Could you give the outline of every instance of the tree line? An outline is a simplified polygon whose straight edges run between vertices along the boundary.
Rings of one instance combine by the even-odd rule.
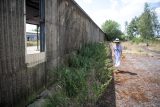
[[[145,3],[144,6],[144,10],[142,14],[140,16],[136,17],[133,18],[130,23],[126,22],[125,23],[125,28],[127,36],[128,37],[131,39],[135,37],[139,36],[145,39],[148,39],[153,38],[159,35],[160,35],[160,23],[158,19],[158,17],[154,9],[151,8],[148,3]],[[112,40],[118,37],[118,38],[123,39],[124,39],[124,36],[122,36],[123,34],[121,30],[120,31],[120,26],[116,21],[110,20],[106,20],[106,22],[102,25],[102,29],[106,34],[106,39],[108,40]]]
[[[138,17],[133,18],[127,27],[127,34],[132,38],[138,35],[140,35],[142,38],[147,39],[155,37],[158,35],[160,35],[160,22],[158,21],[158,17],[154,9],[150,8],[149,4],[147,3],[145,3],[144,8],[144,12]]]

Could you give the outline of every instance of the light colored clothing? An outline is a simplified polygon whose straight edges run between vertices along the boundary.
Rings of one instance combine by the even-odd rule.
[[[115,67],[118,67],[120,64],[122,51],[122,47],[119,43],[117,46],[116,44],[113,48],[115,60]]]

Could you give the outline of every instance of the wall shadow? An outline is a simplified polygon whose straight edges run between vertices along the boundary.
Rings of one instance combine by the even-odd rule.
[[[114,75],[111,76],[113,77],[110,83],[106,89],[106,90],[98,100],[96,104],[96,107],[116,107],[116,99],[115,88],[115,84]]]

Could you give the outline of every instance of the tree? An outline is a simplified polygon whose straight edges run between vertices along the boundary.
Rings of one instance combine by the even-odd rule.
[[[138,17],[133,18],[131,22],[129,24],[127,28],[127,32],[130,37],[135,37],[135,36],[140,34],[141,36],[142,37],[146,39],[153,38],[156,34],[159,35],[160,31],[160,24],[158,20],[157,16],[154,10],[150,8],[148,4],[146,3],[145,2],[144,8],[144,12]]]
[[[116,21],[110,20],[106,20],[104,24],[102,25],[102,29],[106,34],[106,39],[108,40],[112,40],[116,38],[116,37],[120,37],[122,34],[121,29],[120,31],[120,26]]]
[[[127,34],[132,38],[139,34],[138,27],[138,23],[139,19],[136,17],[134,18],[133,18],[131,22],[129,24],[127,28]]]
[[[32,31],[37,32],[37,28],[39,33],[40,30],[40,27],[38,25],[36,28],[32,29]]]
[[[153,26],[153,31],[155,35],[156,37],[156,35],[160,35],[160,22],[158,21],[158,17],[154,9],[153,11],[152,9],[151,13]]]
[[[151,11],[148,4],[146,2],[144,8],[144,13],[142,13],[142,15],[140,17],[138,25],[138,28],[140,32],[140,34],[142,37],[147,39],[153,37],[154,36],[153,25],[153,21]]]
[[[128,23],[129,22],[125,21],[125,34],[127,34]]]

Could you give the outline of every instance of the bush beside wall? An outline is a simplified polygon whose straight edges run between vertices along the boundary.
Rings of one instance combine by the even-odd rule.
[[[50,78],[54,78],[52,82],[55,84],[55,92],[50,96],[46,102],[45,106],[48,107],[54,107],[58,106],[69,107],[89,106],[93,106],[97,103],[96,102],[101,95],[104,91],[112,78],[112,63],[110,49],[108,43],[107,45],[103,43],[95,43],[91,44],[88,44],[84,46],[79,50],[70,54],[68,60],[66,64],[58,68],[56,69],[58,70],[49,71],[50,77]]]

